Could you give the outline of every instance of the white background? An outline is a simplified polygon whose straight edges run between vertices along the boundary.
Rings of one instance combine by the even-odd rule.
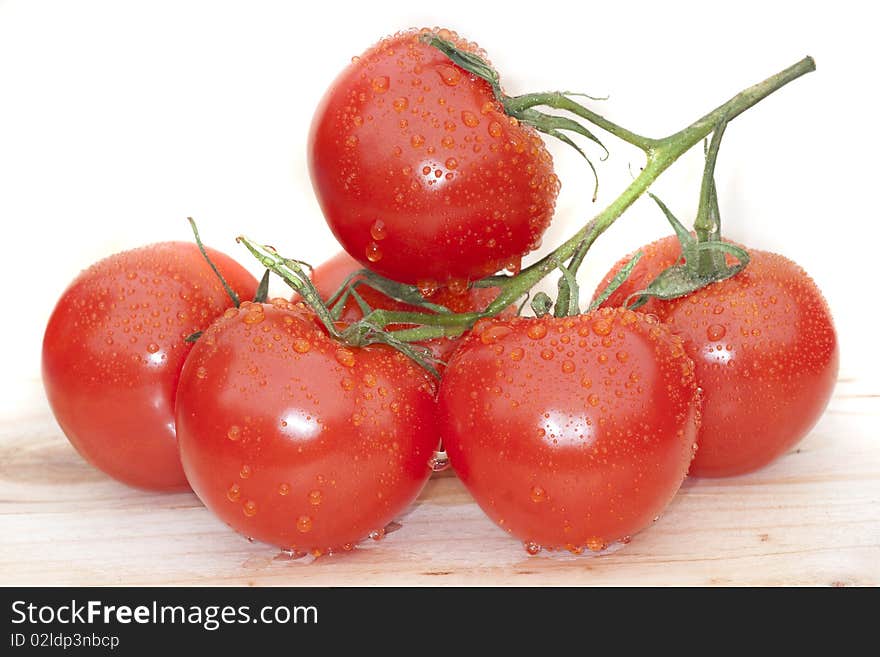
[[[670,2],[565,3],[383,2],[52,2],[0,1],[0,220],[2,227],[2,271],[6,302],[0,327],[3,353],[0,412],[11,413],[38,380],[41,333],[58,295],[81,269],[112,252],[155,241],[190,238],[184,217],[197,217],[207,243],[237,255],[257,273],[233,237],[242,232],[277,246],[286,254],[317,263],[337,250],[312,194],[305,161],[307,131],[314,106],[337,72],[381,36],[412,26],[446,25],[486,48],[511,94],[565,88],[611,97],[593,108],[637,132],[657,137],[677,130],[738,91],[811,53],[819,69],[776,94],[728,126],[717,175],[726,234],[748,246],[782,252],[803,265],[817,281],[831,303],[842,343],[842,377],[876,377],[876,257],[878,241],[877,178],[878,129],[876,20],[868,3]],[[592,180],[576,154],[551,143],[563,187],[555,223],[543,240],[546,253],[620,192],[642,161],[639,152],[608,137],[611,157],[599,166],[602,190],[596,207],[588,203]],[[586,297],[613,260],[669,230],[651,201],[641,200],[596,244],[580,274]],[[654,189],[682,219],[691,220],[696,205],[702,161],[698,148],[661,177]]]

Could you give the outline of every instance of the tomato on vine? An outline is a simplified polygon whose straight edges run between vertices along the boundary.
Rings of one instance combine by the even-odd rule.
[[[349,347],[330,337],[311,311],[281,298],[269,304],[244,303],[240,309],[230,309],[203,334],[185,363],[178,388],[176,416],[182,463],[194,491],[210,510],[241,534],[293,551],[317,554],[349,549],[367,536],[380,537],[387,526],[414,500],[430,474],[429,463],[438,444],[434,387],[428,376],[407,357],[381,344],[363,348]]]
[[[543,548],[598,551],[645,528],[662,512],[682,483],[694,453],[699,403],[693,363],[685,354],[680,338],[650,316],[624,309],[604,309],[590,314],[560,318],[521,318],[480,322],[454,355],[445,371],[439,394],[440,428],[451,465],[481,507],[498,525],[524,542],[531,553]]]
[[[309,146],[309,165],[314,188],[328,225],[347,252],[361,264],[393,280],[429,287],[480,278],[505,268],[519,268],[519,259],[537,247],[552,218],[559,186],[551,158],[536,130],[508,115],[488,82],[466,71],[427,41],[435,35],[468,53],[481,54],[477,47],[449,31],[409,30],[384,39],[351,62],[330,87],[313,118]]]
[[[781,255],[751,249],[749,266],[734,276],[702,288],[686,296],[672,300],[650,299],[639,309],[657,316],[684,340],[686,350],[695,363],[697,380],[703,391],[703,418],[698,437],[699,449],[690,470],[693,475],[717,477],[737,475],[753,471],[776,459],[800,441],[820,418],[833,392],[839,364],[838,342],[829,308],[817,286],[801,267]],[[681,259],[681,245],[674,235],[646,245],[629,279],[609,297],[604,306],[622,305],[646,288],[648,282]],[[612,268],[600,288],[622,267],[627,257]]]
[[[76,277],[58,301],[45,329],[42,350],[43,382],[52,411],[67,438],[86,460],[116,479],[130,485],[157,490],[186,489],[187,483],[180,463],[175,431],[173,398],[183,363],[192,346],[185,338],[203,329],[233,303],[195,243],[165,242],[119,253],[96,263]],[[258,284],[250,273],[223,253],[207,248],[208,255],[234,291],[245,298],[254,296]]]

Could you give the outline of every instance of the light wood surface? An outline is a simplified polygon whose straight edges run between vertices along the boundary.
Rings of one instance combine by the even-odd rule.
[[[248,542],[215,519],[192,494],[161,495],[137,491],[115,483],[82,461],[60,432],[45,403],[39,381],[32,380],[29,402],[0,422],[0,585],[486,585],[880,585],[880,402],[880,391],[856,380],[841,380],[828,410],[813,432],[794,450],[758,473],[729,480],[688,480],[662,518],[618,551],[600,556],[543,553],[533,557],[485,517],[454,476],[433,477],[412,509],[400,519],[401,528],[379,542],[370,542],[351,553],[310,560],[291,560],[270,546]]]

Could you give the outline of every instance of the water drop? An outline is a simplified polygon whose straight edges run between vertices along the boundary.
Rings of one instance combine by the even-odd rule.
[[[547,498],[546,491],[542,487],[538,486],[533,486],[530,492],[530,496],[531,500],[535,503],[539,503],[544,502]]]
[[[306,515],[301,515],[297,520],[296,524],[297,530],[301,533],[308,533],[312,528],[313,522],[311,517]]]
[[[379,94],[383,94],[388,91],[390,81],[388,76],[379,76],[372,79],[371,86],[374,92]]]
[[[322,501],[322,493],[317,489],[309,492],[308,497],[309,503],[313,506],[319,506]]]
[[[233,484],[227,491],[227,499],[231,502],[235,502],[239,500],[241,492],[240,488],[237,484]]]
[[[371,226],[370,233],[373,239],[377,241],[381,241],[387,237],[387,228],[384,222],[380,219],[376,219]]]
[[[375,263],[382,259],[383,255],[379,246],[376,242],[372,241],[367,244],[365,251],[366,258],[371,262]]]
[[[461,76],[461,71],[458,67],[448,66],[442,66],[438,68],[438,73],[443,83],[449,86],[456,86],[460,80]]]
[[[249,517],[253,517],[257,512],[257,507],[256,503],[251,500],[247,500],[243,505],[242,510],[245,516]]]
[[[335,355],[337,361],[341,364],[346,367],[353,367],[355,364],[355,354],[351,350],[343,348],[338,348]]]
[[[717,324],[713,324],[708,327],[706,332],[707,338],[711,341],[718,341],[722,339],[726,334],[726,329],[724,325]]]
[[[232,441],[238,441],[240,438],[241,431],[239,426],[233,425],[228,428],[227,434],[227,438]]]
[[[528,328],[527,333],[528,337],[535,340],[540,339],[546,336],[547,332],[547,328],[545,324],[541,323],[534,323]]]
[[[475,127],[479,125],[480,119],[476,115],[469,111],[465,110],[461,112],[461,117],[464,124],[469,127]]]
[[[296,338],[293,342],[293,349],[298,353],[304,354],[308,352],[311,348],[311,344],[308,339],[300,338]]]
[[[485,329],[480,336],[481,342],[484,344],[493,344],[505,336],[511,333],[512,329],[508,326],[504,325],[494,325]]]

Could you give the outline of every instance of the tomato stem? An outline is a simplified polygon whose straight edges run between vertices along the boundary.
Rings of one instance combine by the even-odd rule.
[[[640,173],[616,199],[557,249],[514,276],[504,278],[492,277],[492,286],[502,288],[497,297],[479,316],[494,316],[522,297],[546,276],[557,268],[559,264],[577,255],[582,260],[595,240],[617,220],[651,185],[654,181],[682,155],[710,134],[720,122],[728,122],[790,82],[815,69],[815,61],[808,56],[791,66],[759,83],[744,90],[682,130],[663,139],[650,140],[651,148],[647,155],[647,163]],[[446,315],[443,324],[449,326],[461,318],[461,323],[468,327],[476,320],[466,315]],[[410,329],[405,336],[409,340],[422,340],[433,336],[431,330]],[[423,315],[420,322],[433,329],[435,316]]]
[[[569,111],[645,151],[648,160],[641,172],[615,200],[555,250],[513,276],[492,276],[474,283],[474,287],[497,287],[500,291],[484,311],[457,314],[449,312],[396,312],[376,309],[346,330],[344,337],[336,330],[331,313],[326,308],[310,281],[289,268],[285,259],[245,238],[239,238],[264,265],[279,274],[311,304],[332,335],[353,344],[384,342],[404,351],[406,343],[423,341],[444,336],[456,336],[469,329],[478,319],[494,316],[527,296],[532,288],[550,273],[568,265],[565,272],[572,277],[592,245],[653,183],[660,175],[688,150],[719,128],[788,83],[816,69],[812,57],[806,57],[794,65],[741,92],[680,131],[660,139],[647,138],[627,130],[578,105],[564,94],[533,94],[507,99],[515,109],[529,110],[540,104]],[[497,74],[476,56],[440,47],[454,62],[489,81],[500,95]],[[570,282],[561,288],[557,306],[561,309],[573,309],[578,303],[571,296],[573,290]],[[388,325],[403,324],[415,326],[394,330],[384,330]],[[727,243],[716,242],[718,247],[737,255]],[[486,70],[480,69],[481,61]]]
[[[206,261],[214,273],[217,277],[236,308],[240,307],[240,299],[237,293],[233,290],[209,256],[201,240],[199,232],[196,223],[192,217],[186,217],[189,223],[195,239],[198,248]]]

